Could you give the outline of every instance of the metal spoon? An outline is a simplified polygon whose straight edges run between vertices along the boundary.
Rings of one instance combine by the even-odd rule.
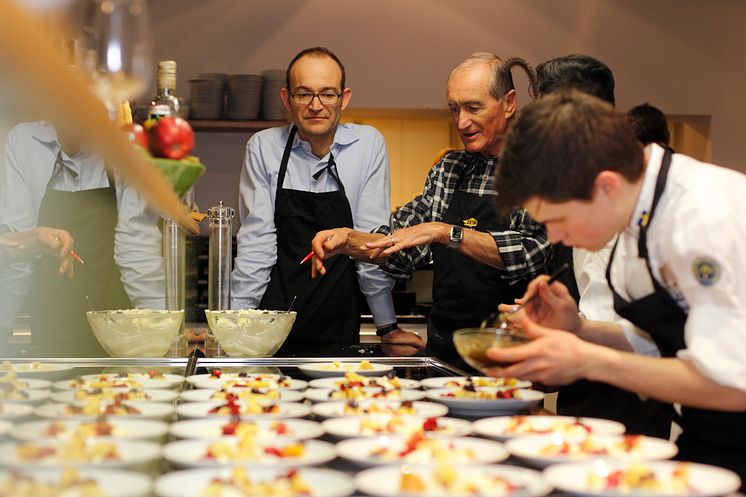
[[[482,329],[486,328],[489,323],[496,317],[500,323],[496,330],[500,330],[500,332],[517,335],[513,330],[508,328],[510,324],[508,317],[518,312],[531,302],[536,295],[534,294],[523,302],[523,303],[513,308],[510,312],[496,313],[494,312],[487,316],[481,325]],[[554,282],[566,273],[570,268],[569,263],[565,262],[554,271],[550,276],[546,284],[550,284]]]
[[[92,312],[96,312],[88,296],[86,295],[85,294],[85,299],[87,302]]]

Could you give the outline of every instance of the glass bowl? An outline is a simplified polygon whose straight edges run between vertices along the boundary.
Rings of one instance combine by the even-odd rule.
[[[168,353],[181,328],[184,317],[184,311],[147,310],[143,309],[88,311],[86,315],[94,334],[104,350],[113,357],[163,357]]]
[[[218,343],[227,354],[232,357],[269,357],[277,352],[289,334],[296,319],[297,312],[258,310],[248,309],[250,310],[239,310],[205,311],[210,330],[214,335]]]
[[[528,337],[503,330],[486,327],[484,328],[468,328],[457,330],[453,333],[453,341],[459,355],[472,367],[485,374],[492,368],[505,366],[505,364],[494,362],[485,355],[488,348],[497,347],[509,347],[524,344],[529,341]]]

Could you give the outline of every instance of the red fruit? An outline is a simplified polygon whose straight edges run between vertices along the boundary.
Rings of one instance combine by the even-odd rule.
[[[177,117],[163,117],[148,129],[148,139],[151,153],[155,156],[178,160],[185,158],[194,147],[194,134],[191,127],[188,122],[181,118]]]
[[[129,141],[142,147],[146,150],[148,149],[148,142],[147,135],[144,128],[138,124],[123,125],[123,130],[128,140]]]

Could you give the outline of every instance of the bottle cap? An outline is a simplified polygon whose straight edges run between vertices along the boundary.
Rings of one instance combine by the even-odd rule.
[[[159,61],[158,82],[159,87],[166,88],[172,90],[176,90],[176,61],[171,60]]]

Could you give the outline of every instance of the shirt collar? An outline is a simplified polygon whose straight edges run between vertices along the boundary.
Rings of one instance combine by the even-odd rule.
[[[352,130],[348,124],[340,124],[337,127],[331,148],[336,151],[340,148],[351,144],[359,140],[359,138]],[[310,153],[310,144],[304,140],[296,133],[292,147],[294,149],[298,147],[303,147],[306,151]],[[282,145],[284,146],[287,141],[292,125],[293,124],[286,126],[286,130],[282,135]]]
[[[629,227],[633,232],[637,232],[641,223],[647,218],[653,200],[657,178],[659,173],[664,153],[664,149],[656,144],[651,144],[645,147],[645,153],[648,157],[644,172],[643,183],[630,222]]]
[[[48,146],[53,147],[59,147],[58,139],[55,127],[51,123],[47,122],[40,122],[38,127],[34,131],[32,135],[34,139]]]

